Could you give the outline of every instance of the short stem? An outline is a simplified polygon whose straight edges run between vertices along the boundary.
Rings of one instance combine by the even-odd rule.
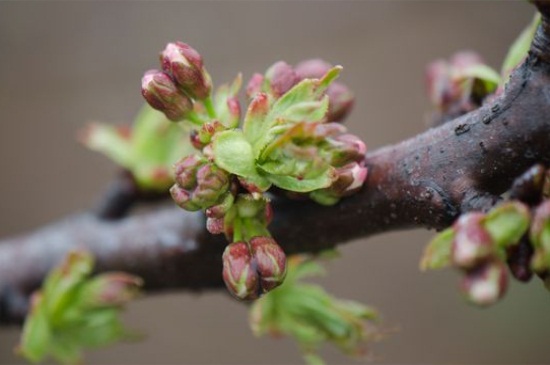
[[[210,118],[216,118],[217,115],[213,104],[212,98],[213,97],[209,96],[203,100],[203,103]]]
[[[195,112],[194,111],[190,111],[186,116],[186,120],[190,121],[193,124],[198,126],[202,126],[204,124],[204,120]]]
[[[233,242],[238,242],[242,240],[243,239],[242,230],[242,222],[240,218],[236,217],[233,224]]]

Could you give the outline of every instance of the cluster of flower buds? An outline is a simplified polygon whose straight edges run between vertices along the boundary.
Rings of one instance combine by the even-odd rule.
[[[220,203],[230,188],[230,178],[228,173],[203,157],[199,155],[190,155],[179,161],[175,166],[175,184],[170,190],[172,197],[177,204],[184,209],[190,211],[194,211],[208,208]]]
[[[492,237],[484,225],[485,213],[473,212],[461,216],[453,226],[454,232],[451,249],[451,258],[453,265],[465,271],[461,284],[461,289],[470,301],[479,305],[488,305],[494,303],[504,295],[508,283],[505,264],[497,258],[497,247]]]
[[[234,242],[228,245],[225,250],[223,256],[223,279],[230,293],[237,298],[241,300],[251,300],[256,299],[262,294],[271,291],[282,283],[286,274],[286,256],[281,248],[273,238],[261,236],[257,236],[251,238],[248,242],[240,241]]]
[[[530,213],[528,207],[517,201],[510,201],[497,206],[487,213],[475,212],[467,213],[459,217],[452,227],[439,234],[427,247],[421,265],[422,269],[437,269],[451,265],[462,271],[463,275],[460,287],[467,299],[472,303],[483,306],[492,304],[499,300],[505,294],[508,283],[508,276],[505,261],[509,264],[511,272],[517,279],[522,280],[528,279],[530,270],[530,257],[525,261],[526,266],[517,266],[518,262],[514,259],[519,251],[523,251],[525,236],[530,224]]]
[[[282,61],[271,66],[264,75],[254,74],[246,89],[250,101],[242,128],[238,128],[241,112],[238,95],[242,82],[240,74],[231,84],[220,86],[213,94],[211,80],[203,65],[202,57],[191,47],[181,42],[169,43],[160,56],[162,71],[148,71],[143,78],[143,95],[154,108],[162,111],[173,121],[185,119],[196,125],[190,136],[191,143],[199,152],[184,158],[175,164],[175,184],[170,191],[174,200],[181,208],[191,211],[203,210],[207,217],[206,228],[212,234],[224,234],[230,243],[224,255],[224,278],[229,289],[237,298],[252,299],[280,284],[284,278],[285,254],[270,236],[268,228],[272,215],[269,200],[264,194],[272,185],[289,194],[308,196],[322,204],[335,204],[340,198],[356,192],[363,184],[368,173],[364,164],[365,144],[336,122],[342,121],[352,108],[354,100],[353,94],[343,85],[334,82],[342,68],[319,60],[305,61],[293,67]]]
[[[175,42],[167,45],[160,55],[161,70],[150,70],[145,73],[142,79],[142,94],[146,101],[154,108],[164,113],[171,121],[178,121],[188,118],[193,119],[193,101],[204,101],[210,97],[212,83],[209,75],[203,65],[202,58],[199,53],[187,44],[180,42]]]
[[[320,59],[312,59],[298,63],[294,68],[282,60],[277,62],[268,69],[264,76],[258,73],[254,74],[247,85],[246,92],[249,99],[252,99],[259,93],[263,91],[275,99],[279,98],[299,82],[304,79],[321,79],[333,66],[329,63]],[[354,96],[350,89],[341,83],[333,82],[328,88],[326,92],[329,99],[329,108],[325,118],[325,122],[341,122],[348,116],[354,105]]]
[[[469,51],[462,51],[453,55],[449,61],[440,59],[429,64],[426,70],[426,77],[427,91],[431,102],[438,109],[441,114],[451,117],[457,116],[478,108],[482,103],[486,97],[494,92],[500,82],[500,76],[493,70],[484,64],[483,59],[476,53]]]

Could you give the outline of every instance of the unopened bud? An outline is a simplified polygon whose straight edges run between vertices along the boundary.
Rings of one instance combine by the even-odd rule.
[[[355,97],[349,88],[342,84],[337,82],[332,83],[327,90],[327,95],[329,99],[329,109],[326,118],[328,122],[341,122],[348,116],[352,109],[355,101]]]
[[[253,99],[256,95],[258,93],[262,91],[262,87],[264,80],[264,76],[258,73],[255,73],[251,78],[248,83],[246,87],[246,94],[248,98],[249,99]]]
[[[248,246],[245,242],[235,242],[228,245],[225,250],[222,257],[223,263],[223,279],[230,293],[235,297],[241,300],[252,300],[258,298],[260,291],[258,274],[253,263],[252,256]]]
[[[206,161],[198,155],[190,155],[183,158],[174,165],[175,180],[177,184],[181,187],[186,189],[190,189],[194,187],[197,183],[196,176],[197,171]]]
[[[535,211],[530,230],[530,240],[533,245],[534,251],[532,262],[533,269],[538,273],[550,270],[550,200],[546,200],[539,205]]]
[[[229,174],[212,163],[208,163],[201,167],[197,172],[197,186],[193,193],[193,200],[195,201],[204,208],[209,207],[217,203],[222,195],[226,193],[229,187]]]
[[[202,146],[203,147],[210,143],[214,134],[225,129],[224,125],[218,121],[214,121],[209,123],[205,123],[201,128],[198,133],[198,140]]]
[[[473,212],[462,215],[454,225],[455,234],[452,242],[451,255],[453,263],[462,268],[470,268],[489,257],[494,253],[494,243],[492,238],[489,233],[485,228],[483,224],[484,214],[477,212]]]
[[[222,218],[216,218],[208,217],[206,223],[206,227],[209,233],[214,234],[214,235],[224,233],[224,219]]]
[[[480,306],[487,306],[492,304],[502,298],[506,291],[508,283],[508,279],[505,265],[499,261],[489,261],[471,271],[466,274],[461,283],[461,289],[469,301]]]
[[[227,105],[230,117],[228,121],[228,126],[232,128],[234,128],[238,126],[241,116],[241,106],[238,97],[231,97],[227,99]]]
[[[256,269],[260,277],[260,283],[263,293],[267,292],[279,286],[284,280],[286,273],[286,256],[284,252],[274,239],[267,237],[253,237],[250,241],[250,245],[253,257],[256,264]]]
[[[332,166],[337,167],[345,165],[351,162],[361,162],[365,159],[365,155],[367,150],[365,143],[361,139],[354,135],[350,134],[341,134],[328,140],[331,144],[333,148],[331,150],[332,154],[331,163]]]
[[[321,59],[310,59],[298,63],[295,67],[295,71],[301,79],[309,78],[312,79],[319,79],[323,77],[333,66],[329,63]]]
[[[202,58],[198,52],[187,44],[180,42],[168,43],[166,47],[160,54],[160,59],[163,70],[171,74],[174,78],[179,87],[192,97],[199,100],[203,100],[209,96],[212,88],[212,83],[209,75],[203,66]]]
[[[176,184],[171,187],[170,192],[172,198],[177,205],[183,209],[190,211],[196,211],[201,209],[201,207],[193,201],[192,201],[190,192],[186,190]]]
[[[268,81],[271,92],[275,98],[279,98],[288,91],[301,80],[292,67],[283,61],[279,61],[271,66],[266,72],[265,79]]]
[[[139,287],[143,284],[142,280],[138,277],[121,272],[109,273],[100,275],[90,281],[83,293],[83,299],[86,304],[94,307],[113,306],[120,306],[125,304],[134,298],[138,293]]]
[[[170,76],[163,72],[156,70],[150,70],[145,73],[142,79],[142,95],[151,107],[164,113],[168,119],[175,121],[179,121],[185,118],[188,113],[193,110],[193,103],[188,97],[179,90]]]

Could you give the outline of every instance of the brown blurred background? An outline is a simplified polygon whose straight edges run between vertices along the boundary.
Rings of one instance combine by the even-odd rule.
[[[0,2],[0,174],[0,235],[5,236],[28,230],[93,205],[116,170],[106,158],[85,150],[75,142],[75,133],[90,120],[128,122],[142,103],[139,88],[142,72],[157,65],[157,54],[168,40],[184,40],[201,51],[214,80],[220,83],[242,71],[246,77],[280,59],[293,63],[305,58],[320,57],[345,66],[343,78],[356,92],[358,104],[347,126],[366,140],[371,149],[406,138],[425,129],[426,101],[422,76],[426,62],[464,48],[478,49],[490,64],[498,68],[510,42],[530,20],[534,10],[527,2],[340,1],[306,2],[277,1],[138,2]],[[513,284],[505,300],[493,308],[482,310],[466,305],[456,292],[457,276],[451,272],[420,274],[417,265],[423,246],[433,234],[424,230],[383,235],[342,246],[343,258],[330,264],[330,276],[323,280],[329,290],[341,296],[369,303],[382,311],[386,325],[395,332],[374,347],[375,361],[385,363],[549,363],[550,314],[549,297],[537,279],[528,285]],[[141,344],[127,344],[91,353],[87,363],[136,364],[300,364],[300,356],[291,340],[254,339],[247,326],[247,309],[220,293],[200,294],[175,293],[143,299],[128,308],[127,323],[149,335]],[[21,362],[10,353],[20,330],[0,328],[0,364]],[[351,362],[330,348],[323,352],[331,363]]]

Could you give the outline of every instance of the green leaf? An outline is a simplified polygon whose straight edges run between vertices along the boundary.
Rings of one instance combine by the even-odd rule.
[[[44,304],[42,302],[44,297],[38,293],[32,296],[32,308],[24,324],[21,342],[17,351],[27,359],[32,362],[38,362],[42,361],[48,352],[50,344],[51,336],[47,315]]]
[[[506,247],[518,243],[521,237],[526,233],[530,223],[530,212],[526,206],[519,202],[511,201],[499,205],[491,210],[486,216],[484,220],[484,225],[487,230],[497,245],[501,247]]]
[[[309,178],[305,177],[301,179],[292,176],[284,175],[266,175],[267,179],[276,186],[289,191],[300,192],[310,192],[319,189],[329,187],[333,183],[336,176],[334,169],[331,167],[314,177]]]
[[[454,232],[453,228],[448,228],[435,236],[425,249],[420,265],[420,269],[423,271],[428,270],[439,269],[447,267],[450,263],[451,259],[451,251],[452,241],[454,237]]]
[[[320,101],[308,101],[296,104],[288,108],[279,118],[284,119],[285,122],[289,123],[308,122],[312,123],[316,122],[320,122],[325,116],[328,110],[329,102],[328,96],[325,95]]]
[[[537,29],[541,21],[540,13],[537,12],[532,21],[521,33],[511,46],[506,56],[501,69],[502,81],[506,82],[508,79],[512,70],[526,57]]]
[[[471,78],[480,80],[483,84],[486,93],[490,93],[494,92],[500,83],[501,79],[498,73],[490,67],[484,64],[475,64],[467,67],[460,71],[460,76],[467,79]]]
[[[270,102],[268,96],[264,93],[258,93],[253,99],[250,104],[244,119],[243,130],[245,136],[252,146],[255,146],[256,142],[264,136],[269,128],[268,122],[266,118],[270,109]]]
[[[255,158],[252,151],[252,147],[240,130],[227,130],[219,133],[215,135],[213,143],[214,160],[219,167],[233,174],[243,177],[256,185],[263,191],[267,190],[270,185],[269,181],[257,173]]]
[[[119,165],[126,168],[132,168],[134,161],[134,155],[130,141],[123,133],[120,128],[110,125],[100,124],[96,124],[89,125],[82,135],[81,140],[89,149],[103,153]]]

